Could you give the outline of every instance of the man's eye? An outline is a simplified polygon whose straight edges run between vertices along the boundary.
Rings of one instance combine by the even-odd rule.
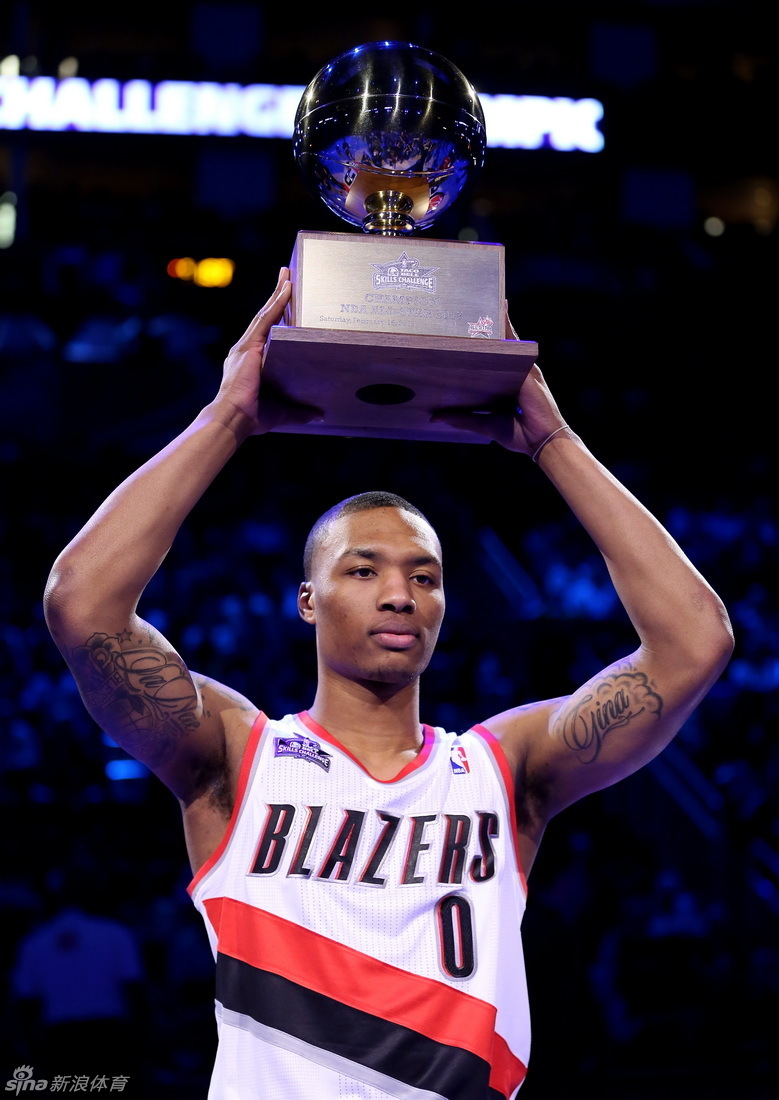
[[[422,585],[430,585],[434,584],[434,580],[430,575],[416,575],[413,579],[418,583]]]
[[[367,577],[373,575],[375,571],[370,567],[364,566],[362,567],[358,567],[350,572],[352,575],[360,577]]]

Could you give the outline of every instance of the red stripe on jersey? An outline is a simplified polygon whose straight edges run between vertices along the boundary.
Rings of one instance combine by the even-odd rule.
[[[525,1077],[526,1068],[494,1031],[495,1008],[488,1003],[429,978],[409,973],[273,914],[227,897],[204,900],[207,915],[218,936],[218,950],[261,970],[269,971],[342,1003],[413,1030],[437,1042],[471,1051],[491,1066],[491,1083],[502,1095],[509,1096]]]
[[[493,1035],[492,1050],[490,1060],[490,1087],[498,1092],[500,1096],[510,1097],[523,1081],[527,1072],[527,1068],[520,1059],[513,1055],[504,1038],[496,1032]]]

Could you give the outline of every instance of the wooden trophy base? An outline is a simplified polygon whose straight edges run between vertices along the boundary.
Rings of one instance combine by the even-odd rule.
[[[530,341],[329,330],[280,325],[272,327],[263,354],[263,380],[289,401],[321,408],[325,419],[319,423],[283,426],[275,430],[294,433],[445,442],[487,443],[487,438],[476,433],[457,430],[446,424],[429,422],[434,410],[456,407],[473,410],[514,409],[521,385],[539,353],[537,343]]]

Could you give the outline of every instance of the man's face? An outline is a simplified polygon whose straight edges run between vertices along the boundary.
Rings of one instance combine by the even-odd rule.
[[[419,517],[391,506],[341,516],[328,527],[314,554],[311,579],[300,587],[299,610],[303,619],[316,625],[320,675],[330,673],[358,682],[384,683],[402,686],[415,680],[429,663],[435,647],[445,607],[439,540],[430,525]]]

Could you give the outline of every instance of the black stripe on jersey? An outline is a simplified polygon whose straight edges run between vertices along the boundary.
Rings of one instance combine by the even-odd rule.
[[[344,1004],[273,973],[261,970],[230,956],[218,954],[216,974],[216,996],[225,1008],[250,1017],[259,1023],[414,1087],[438,1093],[450,1100],[506,1100],[501,1094],[489,1086],[489,1065],[482,1059],[467,1051],[432,1040],[410,1029]]]

